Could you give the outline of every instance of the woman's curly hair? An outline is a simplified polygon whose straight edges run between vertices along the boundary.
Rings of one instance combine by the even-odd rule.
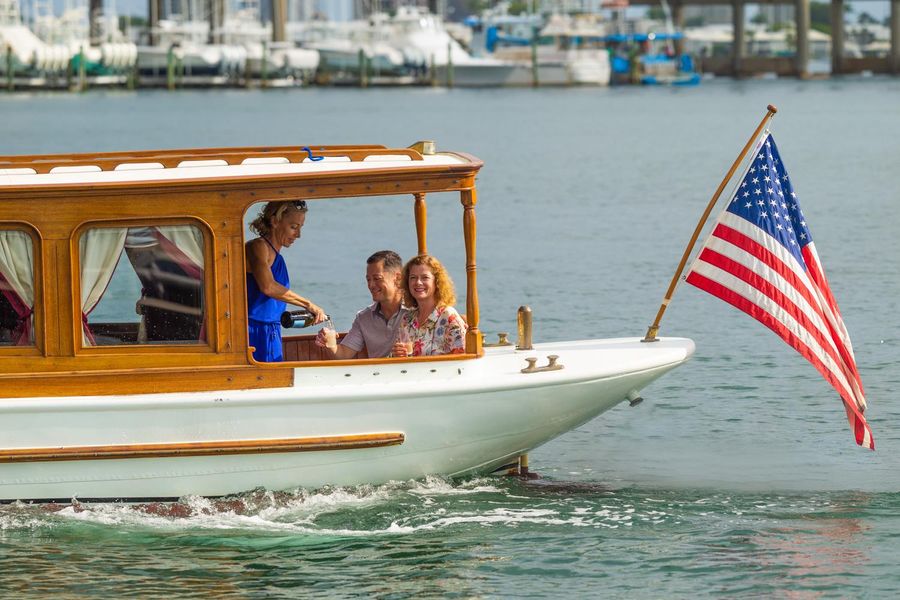
[[[407,307],[417,307],[418,303],[413,297],[409,289],[409,278],[411,266],[424,265],[431,271],[434,277],[435,292],[434,294],[436,307],[455,305],[456,299],[454,285],[446,269],[439,260],[432,256],[423,254],[410,259],[403,268],[404,294],[404,302]]]
[[[285,213],[293,209],[305,214],[308,210],[306,201],[302,200],[291,200],[289,201],[272,201],[267,203],[259,213],[257,217],[250,223],[249,227],[251,231],[262,237],[268,237],[271,233],[273,227],[272,223],[277,223],[284,217]]]

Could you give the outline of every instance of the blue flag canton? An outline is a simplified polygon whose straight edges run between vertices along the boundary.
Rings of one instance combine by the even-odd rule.
[[[727,209],[730,212],[745,219],[762,229],[782,245],[797,258],[800,264],[804,264],[800,250],[813,241],[791,181],[781,159],[772,135],[767,135],[763,142],[759,147],[746,175],[739,186]]]

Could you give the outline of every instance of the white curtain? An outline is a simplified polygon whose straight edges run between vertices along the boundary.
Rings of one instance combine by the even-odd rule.
[[[180,251],[184,253],[193,264],[201,269],[204,267],[203,244],[203,236],[198,227],[186,225],[178,226],[158,226],[156,228],[161,234],[175,245]]]
[[[33,311],[34,303],[34,273],[33,244],[31,236],[22,231],[12,230],[0,230],[0,272],[13,290],[17,294],[28,310]],[[24,331],[30,334],[30,325],[26,325]],[[28,338],[19,343],[31,343]],[[31,316],[25,317],[30,324]]]
[[[87,321],[87,317],[103,296],[112,277],[123,250],[128,230],[124,228],[98,228],[85,231],[79,241],[81,270],[80,274],[83,329],[83,346],[95,345]]]

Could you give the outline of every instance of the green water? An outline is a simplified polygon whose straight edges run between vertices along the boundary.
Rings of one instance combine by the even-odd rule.
[[[525,302],[534,308],[537,341],[644,334],[697,216],[770,102],[780,107],[773,130],[850,332],[868,398],[877,452],[856,448],[837,396],[810,365],[752,319],[692,288],[680,289],[663,322],[663,334],[692,337],[699,348],[693,361],[645,390],[643,405],[618,408],[533,452],[530,462],[545,478],[535,483],[489,478],[451,482],[438,479],[368,488],[270,493],[261,490],[220,502],[187,497],[181,503],[144,506],[0,506],[0,594],[12,597],[384,597],[692,597],[894,598],[900,588],[900,437],[898,433],[900,368],[898,200],[900,152],[900,80],[871,78],[836,81],[709,82],[695,89],[523,90],[296,90],[0,96],[0,153],[19,153],[265,144],[383,143],[402,147],[420,139],[436,139],[439,148],[466,151],[486,160],[478,182],[478,276],[483,328],[489,333],[513,330],[515,308]],[[367,299],[362,262],[372,251],[388,246],[408,256],[416,249],[410,200],[398,199],[312,204],[302,240],[285,255],[299,291],[323,306],[343,329]],[[429,249],[448,264],[457,283],[465,280],[458,197],[429,195]]]

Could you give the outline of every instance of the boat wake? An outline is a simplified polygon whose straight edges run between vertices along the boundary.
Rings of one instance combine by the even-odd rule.
[[[256,490],[232,497],[213,499],[190,496],[176,502],[36,504],[14,503],[0,507],[0,530],[38,529],[88,525],[133,529],[149,529],[161,534],[183,532],[252,532],[257,535],[339,538],[366,536],[411,534],[467,525],[516,527],[532,525],[575,526],[617,526],[630,520],[633,508],[610,505],[599,512],[585,507],[572,509],[571,501],[582,496],[595,496],[611,493],[608,487],[547,481],[531,482],[501,478],[479,478],[461,481],[432,477],[421,481],[399,482],[376,486],[367,485],[348,488],[328,488],[312,491],[301,489],[285,492]]]

